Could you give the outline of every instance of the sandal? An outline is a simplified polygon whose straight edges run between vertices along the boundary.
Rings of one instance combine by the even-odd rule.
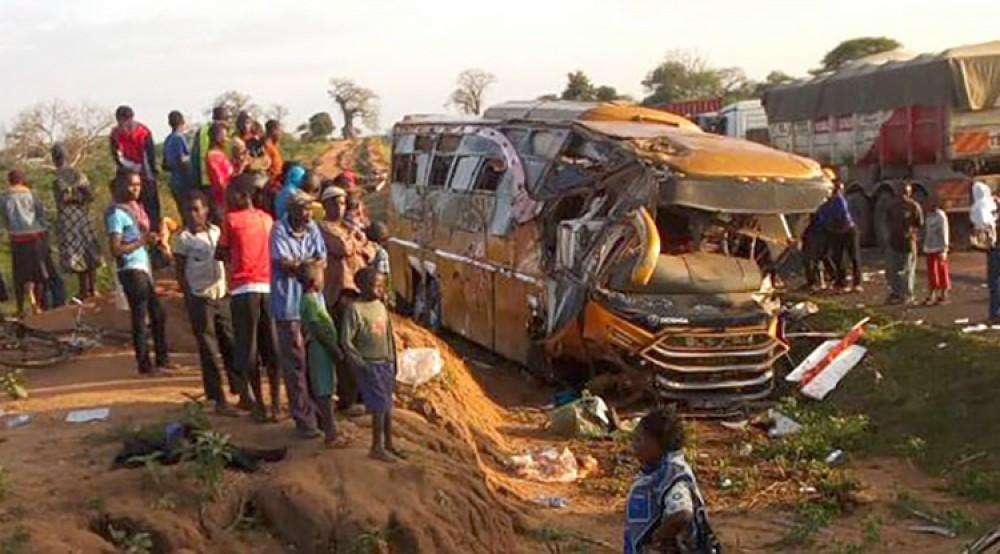
[[[335,450],[340,449],[344,449],[349,446],[351,441],[349,437],[341,435],[330,439],[325,439],[324,444],[326,448]]]

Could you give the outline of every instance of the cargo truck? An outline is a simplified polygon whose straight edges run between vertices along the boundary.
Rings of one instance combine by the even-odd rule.
[[[1000,40],[901,60],[896,56],[865,58],[831,73],[769,89],[762,98],[768,116],[771,145],[779,149],[803,155],[835,168],[845,183],[851,209],[866,243],[884,245],[887,239],[886,216],[894,193],[908,180],[913,182],[918,200],[937,198],[946,211],[960,214],[969,211],[971,183],[977,179],[997,187],[1000,176]],[[967,217],[952,217],[957,235],[967,230]]]

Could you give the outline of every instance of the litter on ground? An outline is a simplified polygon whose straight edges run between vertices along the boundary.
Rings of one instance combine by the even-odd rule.
[[[512,456],[510,462],[514,472],[519,477],[541,482],[561,482],[566,483],[575,481],[578,477],[579,466],[573,453],[567,448],[560,450],[554,447],[549,447],[539,450],[528,451],[523,454]]]
[[[957,533],[953,530],[943,526],[935,525],[908,525],[907,529],[914,532],[929,534],[934,534],[949,538],[953,538],[957,536]]]
[[[110,408],[104,407],[100,408],[83,409],[72,411],[67,414],[65,421],[69,423],[84,423],[94,421],[101,421],[107,419],[110,414]]]
[[[867,352],[865,348],[855,344],[864,333],[864,327],[870,319],[866,318],[859,322],[840,340],[829,340],[819,346],[791,373],[786,377],[787,381],[799,383],[802,394],[813,399],[821,400],[836,387],[846,374],[857,365]]]
[[[552,508],[564,508],[569,505],[569,501],[567,498],[560,496],[541,496],[535,499],[535,502],[540,505]]]
[[[600,438],[615,430],[611,412],[603,399],[585,391],[579,399],[560,406],[552,411],[549,416],[549,429],[555,434],[563,437]]]
[[[6,421],[6,427],[9,429],[20,427],[28,424],[31,420],[31,414],[19,414],[9,417]]]
[[[768,429],[768,436],[774,438],[781,437],[797,433],[802,430],[802,425],[786,415],[774,409],[770,409],[768,413],[768,417],[774,424]]]
[[[438,348],[406,348],[400,355],[396,380],[401,383],[413,386],[418,386],[432,380],[441,373],[444,363]]]

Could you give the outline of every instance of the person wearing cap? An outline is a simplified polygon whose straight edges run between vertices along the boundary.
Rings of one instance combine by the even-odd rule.
[[[119,173],[130,171],[138,174],[142,180],[142,187],[139,201],[149,216],[152,229],[160,228],[160,207],[156,180],[157,176],[155,143],[152,132],[142,123],[135,121],[134,113],[131,107],[123,105],[116,109],[115,116],[117,124],[112,130],[109,137],[112,156],[118,168]]]
[[[327,251],[324,294],[328,310],[338,322],[345,306],[358,297],[360,290],[353,276],[373,261],[375,253],[364,232],[349,225],[344,219],[346,208],[347,192],[342,188],[328,181],[324,187],[321,200],[325,213],[324,220],[318,223]],[[354,374],[346,364],[337,364],[338,408],[342,410],[352,408],[358,397],[357,381]]]
[[[303,290],[299,275],[306,263],[321,265],[326,264],[327,250],[318,226],[312,220],[311,207],[315,197],[301,190],[292,194],[288,200],[286,215],[274,223],[270,239],[271,281],[271,313],[276,323],[279,359],[291,413],[296,425],[297,432],[304,438],[313,438],[321,435],[316,428],[316,413],[309,394],[306,353],[301,321],[300,306]]]
[[[271,400],[271,420],[278,420],[280,397],[274,330],[271,320],[270,296],[271,291],[270,236],[273,225],[270,215],[254,207],[251,199],[256,187],[256,177],[250,173],[236,177],[227,189],[228,207],[222,220],[221,232],[216,249],[216,258],[228,263],[231,294],[230,307],[233,325],[234,373],[238,375],[238,383],[240,399],[239,408],[252,411],[255,419],[262,421],[267,419],[257,355],[263,359],[269,379]]]

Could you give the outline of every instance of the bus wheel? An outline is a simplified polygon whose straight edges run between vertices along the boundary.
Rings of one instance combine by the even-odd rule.
[[[846,196],[850,213],[857,227],[862,245],[870,246],[876,243],[873,225],[873,220],[872,207],[871,203],[861,190],[854,190],[847,193]]]

